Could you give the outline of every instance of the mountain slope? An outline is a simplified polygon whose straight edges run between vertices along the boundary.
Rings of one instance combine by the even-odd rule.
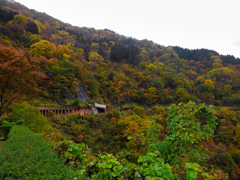
[[[187,102],[190,100],[223,106],[228,106],[237,105],[239,100],[239,76],[240,66],[238,65],[240,61],[232,56],[223,56],[214,51],[205,49],[193,50],[184,49],[179,47],[166,47],[145,39],[139,40],[121,35],[107,29],[101,30],[97,30],[93,28],[79,27],[75,27],[60,21],[46,14],[28,8],[18,3],[5,0],[1,0],[0,21],[0,42],[6,46],[12,46],[24,49],[26,55],[34,61],[46,76],[39,87],[42,91],[39,96],[61,103],[63,99],[68,99],[70,95],[77,96],[76,84],[81,84],[87,91],[90,97],[95,101],[102,103],[114,104],[118,101],[120,104],[133,103],[143,104],[150,106],[154,104],[169,104],[175,102]]]

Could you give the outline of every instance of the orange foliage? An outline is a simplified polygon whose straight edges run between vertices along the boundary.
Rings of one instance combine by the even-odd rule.
[[[24,93],[29,95],[35,92],[39,91],[38,84],[45,76],[42,72],[39,71],[37,67],[32,60],[27,58],[22,50],[11,47],[7,47],[0,44],[0,80],[1,78],[0,85],[0,117],[9,105],[15,100],[20,98]]]

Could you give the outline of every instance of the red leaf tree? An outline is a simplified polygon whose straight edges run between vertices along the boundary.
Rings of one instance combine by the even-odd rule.
[[[20,98],[23,94],[30,95],[39,90],[38,88],[38,84],[44,77],[44,75],[34,63],[31,59],[26,57],[23,50],[14,48],[10,46],[11,47],[4,46],[0,44],[0,118],[6,110],[9,105],[15,100]]]

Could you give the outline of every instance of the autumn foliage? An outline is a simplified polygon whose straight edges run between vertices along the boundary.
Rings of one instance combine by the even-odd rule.
[[[31,60],[26,57],[23,50],[12,47],[8,47],[6,46],[0,45],[0,80],[1,78],[0,85],[0,117],[9,105],[15,100],[19,98],[24,95],[30,95],[30,94],[38,91],[38,83],[44,78],[44,74],[40,72],[37,66]]]
[[[152,122],[156,123],[156,131],[162,130],[156,137],[155,141],[159,143],[165,141],[166,147],[158,149],[164,157],[166,162],[174,163],[173,171],[179,173],[180,177],[185,177],[187,170],[185,166],[185,161],[196,161],[200,166],[188,165],[189,173],[192,166],[199,171],[206,169],[218,179],[240,179],[240,116],[238,111],[240,102],[240,59],[230,55],[221,55],[216,51],[205,49],[185,49],[175,46],[163,46],[147,39],[139,40],[116,33],[108,29],[97,30],[93,28],[83,27],[76,27],[58,20],[44,13],[38,12],[13,1],[4,0],[0,2],[1,7],[0,12],[0,117],[14,101],[29,97],[35,94],[37,101],[48,101],[53,102],[59,106],[64,105],[77,97],[79,83],[86,91],[91,100],[86,105],[96,102],[106,104],[109,109],[109,113],[93,116],[50,117],[51,124],[50,129],[45,132],[49,141],[59,141],[63,136],[79,143],[87,143],[94,153],[107,153],[120,154],[129,161],[135,162],[148,151],[148,146],[151,141],[148,137],[153,131],[154,126]],[[210,127],[206,121],[209,114],[217,116],[216,125]],[[214,111],[205,109],[210,105],[214,105]],[[167,115],[169,105],[173,111]],[[196,108],[202,103],[206,103],[200,109]],[[52,131],[60,133],[52,136]],[[192,100],[191,106],[185,105]],[[211,131],[209,137],[204,136]],[[179,107],[172,105],[180,103]],[[169,125],[171,121],[175,123]]]

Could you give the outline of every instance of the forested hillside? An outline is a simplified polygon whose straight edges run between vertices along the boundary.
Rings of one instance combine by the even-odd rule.
[[[46,76],[39,87],[42,91],[39,95],[53,100],[59,102],[61,98],[67,100],[69,92],[76,95],[76,90],[75,85],[79,83],[86,88],[91,98],[100,99],[108,104],[112,104],[119,99],[119,103],[123,104],[128,102],[151,105],[154,103],[165,104],[170,104],[174,102],[187,102],[192,99],[195,102],[203,102],[220,106],[233,106],[238,104],[240,100],[239,89],[239,64],[240,60],[236,59],[232,56],[223,56],[214,51],[204,49],[198,50],[185,50],[178,47],[165,47],[148,40],[139,40],[121,35],[107,29],[103,30],[95,30],[94,28],[78,27],[74,27],[51,17],[46,14],[31,10],[17,3],[12,4],[7,1],[1,1],[1,26],[0,28],[2,48],[13,45],[15,50],[20,49],[32,59],[38,67]]]
[[[152,177],[161,177],[165,179],[169,174],[169,179],[195,179],[238,179],[240,175],[240,155],[239,142],[240,126],[239,121],[240,113],[229,110],[238,109],[240,102],[240,59],[230,55],[224,56],[213,50],[203,49],[190,50],[179,47],[163,46],[147,39],[139,40],[119,34],[109,29],[97,30],[93,28],[72,26],[46,14],[26,7],[13,1],[0,0],[0,118],[5,111],[12,112],[4,120],[0,120],[0,126],[10,122],[11,126],[20,120],[34,132],[41,133],[45,140],[56,144],[64,139],[73,140],[53,148],[57,151],[59,156],[65,158],[64,163],[77,168],[80,162],[86,177],[91,177],[93,172],[100,179],[100,175],[104,168],[101,157],[97,161],[95,155],[111,153],[119,159],[109,155],[118,168],[128,167],[125,175],[123,170],[118,175],[127,179],[151,176],[154,164],[165,167],[162,177],[156,171]],[[71,102],[70,97],[76,98],[78,91],[77,84],[82,85],[86,90],[90,98],[89,103],[96,102],[102,104],[106,104],[110,111],[106,114],[85,116],[51,117],[46,119],[32,109],[31,105],[36,106],[46,101],[57,106],[64,106],[68,105],[77,106],[89,106],[77,100]],[[85,143],[91,150],[87,149],[84,157],[78,158],[79,154],[72,156],[61,151],[70,151],[64,146],[73,146],[78,149],[85,148],[72,145],[76,143]],[[121,162],[122,167],[118,164],[122,158],[136,165]],[[150,156],[160,157],[164,160],[154,161]],[[119,112],[122,109],[129,109],[128,113]],[[105,174],[101,178],[112,177]],[[20,104],[26,101],[30,104]],[[142,171],[148,166],[148,171]],[[56,149],[63,146],[61,150]],[[86,156],[90,158],[85,160]]]

